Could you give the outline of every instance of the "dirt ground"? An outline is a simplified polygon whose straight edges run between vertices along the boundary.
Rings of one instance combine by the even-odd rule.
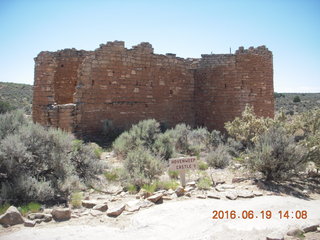
[[[166,203],[149,208],[132,215],[122,215],[117,218],[109,218],[105,216],[93,219],[92,218],[74,219],[72,221],[40,225],[34,228],[27,228],[13,229],[0,235],[1,240],[40,240],[45,239],[50,240],[93,239],[97,240],[108,239],[118,240],[123,239],[208,239],[216,240],[225,239],[240,239],[244,240],[249,239],[265,240],[267,236],[281,235],[285,236],[288,231],[295,228],[303,228],[311,225],[320,223],[320,200],[306,200],[293,197],[271,196],[263,196],[255,198],[234,201],[228,200],[204,199],[193,199],[182,201],[175,201]],[[212,219],[214,210],[221,211],[228,211],[235,210],[237,215],[236,219]],[[254,211],[255,219],[242,219],[242,213],[249,210]],[[303,210],[307,211],[307,219],[296,219],[294,213]],[[261,211],[271,210],[272,214],[271,219],[262,219]],[[287,209],[290,214],[289,219],[284,218],[280,219],[278,211],[286,211]],[[305,239],[320,239],[320,232],[307,235]],[[287,237],[286,239],[296,239]]]

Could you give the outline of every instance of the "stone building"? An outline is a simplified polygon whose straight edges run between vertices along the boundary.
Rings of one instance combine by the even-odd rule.
[[[129,49],[125,48],[123,41],[116,41],[103,44],[94,51],[67,49],[55,52],[41,52],[35,59],[35,72],[33,106],[33,120],[43,125],[59,127],[67,131],[74,132],[78,137],[89,138],[101,135],[108,127],[126,129],[141,120],[152,118],[169,127],[183,122],[193,126],[205,126],[210,130],[214,129],[223,130],[224,123],[233,119],[241,114],[246,104],[252,105],[257,115],[273,117],[274,113],[273,84],[273,62],[272,53],[264,46],[246,49],[241,47],[233,54],[207,54],[198,59],[192,58],[185,59],[177,57],[173,54],[162,55],[153,53],[153,49],[150,43],[142,43]]]

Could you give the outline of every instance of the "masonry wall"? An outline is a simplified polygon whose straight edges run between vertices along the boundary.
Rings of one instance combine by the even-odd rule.
[[[254,107],[255,113],[259,116],[270,117],[274,117],[273,86],[273,76],[272,53],[263,46],[256,48],[250,48],[248,51],[241,48],[234,54],[219,54],[203,55],[195,72],[195,99],[197,104],[196,119],[197,125],[206,126],[210,129],[215,129],[224,130],[224,123],[228,121],[232,121],[236,116],[240,116],[247,103]]]
[[[33,120],[47,126],[55,126],[74,133],[83,138],[98,136],[102,134],[106,125],[122,129],[127,129],[132,125],[143,119],[154,118],[168,127],[184,122],[192,126],[207,126],[210,130],[215,129],[223,130],[224,122],[232,120],[241,113],[247,103],[253,105],[257,115],[273,117],[273,77],[272,54],[266,47],[251,48],[245,51],[242,47],[234,54],[220,54],[202,55],[202,59],[181,59],[172,54],[162,55],[154,54],[152,46],[148,43],[142,43],[130,49],[126,49],[122,41],[104,43],[94,51],[78,51],[74,49],[68,49],[56,52],[42,52],[36,57],[33,108]]]

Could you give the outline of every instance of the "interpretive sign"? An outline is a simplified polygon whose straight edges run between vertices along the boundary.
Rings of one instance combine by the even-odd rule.
[[[169,169],[171,170],[178,171],[180,174],[180,178],[181,184],[184,188],[185,184],[185,170],[193,170],[197,169],[197,161],[196,157],[183,157],[179,158],[175,158],[169,159]]]

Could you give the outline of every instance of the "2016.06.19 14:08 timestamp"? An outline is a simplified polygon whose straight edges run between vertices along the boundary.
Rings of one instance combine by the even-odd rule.
[[[251,210],[244,210],[240,211],[230,210],[215,210],[211,213],[213,213],[212,219],[275,219],[273,218],[280,219],[307,219],[308,217],[308,212],[305,210],[296,210],[292,211],[288,210],[283,210],[272,212],[274,211],[268,210],[263,210],[259,212],[258,212]]]

